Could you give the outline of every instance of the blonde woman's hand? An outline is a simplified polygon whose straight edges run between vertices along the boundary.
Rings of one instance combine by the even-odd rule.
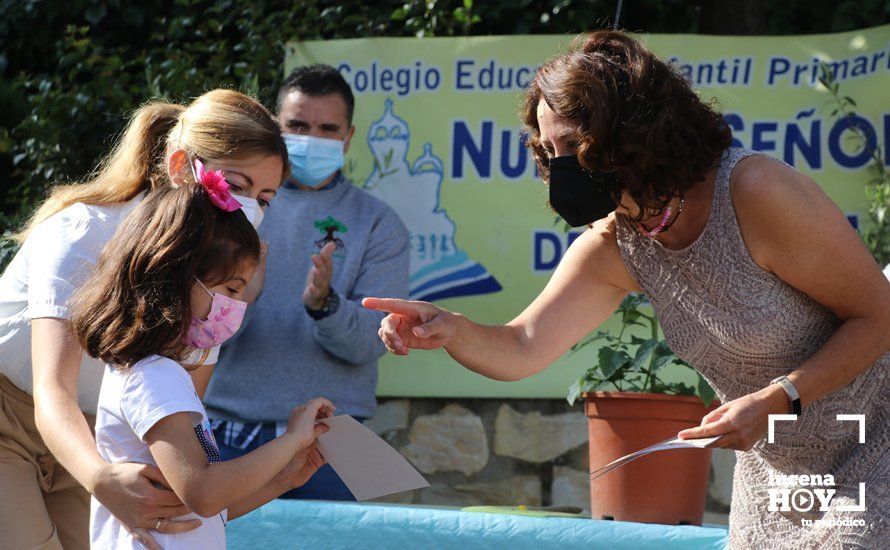
[[[166,534],[182,533],[196,529],[201,525],[201,520],[171,520],[171,518],[188,514],[190,510],[183,504],[173,491],[167,488],[167,482],[158,468],[153,465],[130,463],[109,464],[97,473],[93,488],[94,496],[119,519],[130,532],[132,537],[150,550],[161,549],[149,532],[155,531]]]
[[[402,299],[366,298],[361,303],[366,308],[390,313],[382,320],[378,334],[388,350],[397,355],[408,355],[410,349],[422,349],[426,350],[444,347],[451,339],[456,329],[457,315],[427,302],[400,300]]]

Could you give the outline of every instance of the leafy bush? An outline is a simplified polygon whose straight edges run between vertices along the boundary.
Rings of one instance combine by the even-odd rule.
[[[850,131],[856,146],[856,153],[867,150],[870,158],[867,170],[872,175],[865,190],[866,198],[866,213],[867,225],[862,234],[865,243],[880,266],[890,265],[890,171],[882,154],[882,147],[874,135],[875,145],[871,146],[865,130],[855,123],[855,109],[857,105],[854,99],[841,93],[840,85],[830,66],[823,62],[820,66],[819,82],[828,90],[832,98],[831,102],[833,109],[831,115],[845,121]]]
[[[286,41],[381,36],[425,36],[541,33],[571,34],[608,25],[614,16],[615,0],[382,0],[371,2],[356,0],[140,0],[0,0],[0,102],[4,107],[0,121],[0,235],[18,227],[53,183],[84,178],[124,124],[128,113],[153,96],[184,101],[214,87],[230,87],[253,93],[270,108],[283,75],[284,45]],[[759,28],[772,32],[837,31],[890,21],[890,0],[865,1],[790,0],[763,6]],[[721,3],[650,0],[623,3],[622,27],[649,32],[710,32],[700,16]],[[14,247],[0,244],[0,270]],[[737,34],[758,30],[739,27]]]
[[[624,391],[678,395],[698,395],[708,407],[715,398],[715,392],[703,377],[673,353],[665,340],[659,338],[659,328],[655,315],[647,313],[641,307],[647,302],[644,294],[631,294],[623,300],[617,311],[621,320],[621,327],[617,336],[609,332],[599,331],[572,347],[572,352],[576,351],[594,342],[601,341],[606,342],[599,350],[597,363],[589,368],[582,377],[570,387],[567,399],[570,405],[580,398],[584,393],[596,391]],[[660,376],[668,365],[683,366],[693,371],[697,381],[694,387],[684,383],[667,381]],[[650,337],[644,338],[629,334],[629,329],[636,326],[650,330]]]

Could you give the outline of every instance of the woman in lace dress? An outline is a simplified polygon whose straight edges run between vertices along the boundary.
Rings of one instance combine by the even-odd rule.
[[[621,32],[601,31],[588,36],[579,47],[542,65],[527,92],[524,116],[539,169],[549,187],[551,205],[569,224],[591,226],[571,246],[545,289],[517,318],[502,326],[485,326],[428,303],[383,299],[366,299],[366,307],[387,311],[379,333],[392,353],[442,347],[466,368],[497,380],[517,380],[541,371],[609,317],[628,292],[647,292],[673,351],[701,372],[715,388],[723,405],[703,419],[701,427],[683,431],[681,437],[723,436],[717,444],[738,451],[730,518],[731,548],[890,547],[890,453],[890,419],[886,408],[890,398],[890,284],[844,216],[813,181],[777,159],[731,147],[730,133],[720,115],[697,97],[686,82],[636,40]],[[779,475],[833,475],[837,493],[820,512],[770,511],[769,488]],[[768,415],[800,412],[796,421],[776,423],[775,443],[767,443]],[[857,422],[838,422],[836,414],[865,414],[865,443],[859,443]],[[864,482],[866,511],[847,511],[860,502],[860,484]]]

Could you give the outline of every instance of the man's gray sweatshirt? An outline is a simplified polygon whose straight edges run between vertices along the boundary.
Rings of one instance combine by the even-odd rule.
[[[335,186],[313,192],[283,186],[266,213],[259,235],[269,244],[264,288],[258,300],[249,307],[241,330],[223,347],[205,399],[209,416],[217,420],[285,422],[293,407],[319,395],[331,399],[339,412],[359,417],[372,417],[376,408],[377,361],[386,351],[377,333],[384,314],[364,309],[359,301],[366,296],[408,297],[409,245],[407,229],[392,209],[339,175]],[[332,289],[339,295],[340,307],[333,315],[316,321],[306,313],[302,299],[313,253],[333,238],[339,245],[333,256]]]

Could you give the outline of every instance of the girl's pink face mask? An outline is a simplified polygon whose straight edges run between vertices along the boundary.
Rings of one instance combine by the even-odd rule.
[[[212,292],[198,280],[198,284],[212,297],[211,308],[207,319],[203,321],[193,316],[189,327],[183,337],[185,343],[192,348],[201,349],[209,349],[220,345],[231,337],[241,326],[247,306],[246,302],[234,299],[219,293]]]

